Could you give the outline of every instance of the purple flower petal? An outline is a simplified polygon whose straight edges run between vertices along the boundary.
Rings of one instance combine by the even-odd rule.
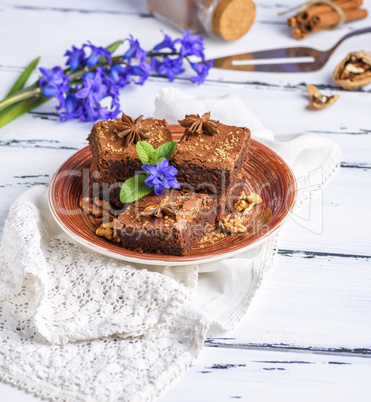
[[[142,165],[142,169],[146,171],[149,175],[145,180],[146,186],[150,188],[154,187],[156,195],[159,195],[163,193],[165,188],[170,188],[172,187],[177,188],[181,188],[177,180],[174,176],[177,172],[177,171],[173,166],[169,166],[169,162],[166,158],[155,166],[146,164]]]
[[[84,67],[86,64],[86,56],[84,51],[84,47],[80,48],[76,48],[73,44],[72,49],[72,51],[68,50],[66,52],[64,56],[67,56],[68,58],[65,65],[69,65],[71,70],[73,71],[77,69],[79,66]]]
[[[154,187],[155,194],[158,195],[162,195],[164,192],[165,188],[166,187],[161,184],[156,184]]]
[[[93,45],[89,40],[88,44],[84,44],[83,48],[88,47],[91,49],[91,53],[88,58],[87,60],[87,64],[90,68],[91,67],[97,64],[101,56],[104,56],[108,63],[112,63],[111,55],[112,53],[102,47],[97,47]]]
[[[164,34],[165,36],[162,42],[154,46],[153,50],[157,51],[162,49],[167,48],[171,49],[172,53],[176,51],[175,45],[175,41],[173,41],[169,35],[165,34]]]
[[[142,62],[144,61],[147,56],[147,52],[141,48],[139,43],[137,39],[135,39],[131,34],[128,39],[129,43],[129,48],[125,53],[122,58],[125,59],[129,60],[134,57],[138,60]]]

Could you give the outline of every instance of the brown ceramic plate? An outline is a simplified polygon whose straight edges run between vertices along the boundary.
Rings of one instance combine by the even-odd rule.
[[[75,240],[91,249],[111,257],[131,262],[136,262],[154,265],[184,265],[194,263],[205,263],[229,257],[245,251],[261,242],[278,229],[287,218],[294,206],[296,194],[296,181],[292,172],[283,160],[273,151],[256,140],[251,140],[249,159],[243,167],[247,185],[247,191],[259,194],[263,200],[262,204],[255,206],[249,216],[246,233],[235,235],[228,235],[222,238],[215,238],[213,243],[209,242],[195,245],[186,256],[175,256],[144,253],[128,250],[95,235],[95,225],[79,208],[79,202],[82,193],[84,176],[88,174],[89,169],[92,159],[89,147],[84,148],[72,156],[58,169],[51,182],[49,190],[49,203],[52,213],[60,227]],[[179,140],[182,134],[182,127],[174,125],[170,127],[174,140]]]

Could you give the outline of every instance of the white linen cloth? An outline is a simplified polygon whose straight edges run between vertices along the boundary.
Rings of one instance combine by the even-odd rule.
[[[12,205],[5,225],[0,252],[0,379],[49,400],[84,401],[145,401],[153,399],[184,371],[199,353],[209,326],[218,331],[231,329],[240,321],[261,281],[264,270],[272,264],[277,248],[277,234],[270,237],[262,244],[243,254],[217,262],[183,267],[158,267],[130,264],[109,258],[85,248],[64,234],[54,221],[47,205],[47,189],[41,185],[24,192]],[[316,178],[315,188],[322,188],[338,167],[340,159],[340,151],[337,145],[323,138],[312,135],[294,136],[278,142],[251,113],[240,99],[232,95],[220,98],[200,99],[172,88],[166,88],[157,95],[155,115],[174,123],[186,114],[211,112],[213,118],[231,124],[250,127],[253,137],[265,143],[277,152],[290,164],[298,178],[320,170],[323,174]],[[299,205],[308,197],[309,190],[303,186],[299,199]]]

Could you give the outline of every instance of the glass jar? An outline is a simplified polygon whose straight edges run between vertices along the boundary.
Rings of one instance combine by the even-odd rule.
[[[204,30],[210,35],[232,41],[238,39],[248,32],[254,22],[256,13],[255,5],[252,0],[148,0],[147,6],[149,11],[171,23],[182,30],[187,29],[192,33],[195,33]]]

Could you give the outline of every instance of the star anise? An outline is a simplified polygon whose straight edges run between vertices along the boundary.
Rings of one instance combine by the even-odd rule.
[[[169,197],[166,197],[158,204],[153,203],[146,206],[144,210],[141,214],[141,216],[148,217],[153,216],[157,218],[161,218],[164,216],[174,217],[176,214],[177,210],[174,204],[175,203],[169,202]]]
[[[140,125],[143,115],[139,116],[135,121],[129,116],[128,116],[123,113],[122,116],[122,122],[117,122],[119,123],[114,122],[113,125],[115,129],[117,136],[124,139],[124,146],[127,147],[130,145],[149,138],[145,134],[149,129],[142,128]]]
[[[217,127],[218,121],[210,119],[210,112],[204,113],[201,117],[197,114],[186,115],[184,120],[180,120],[178,121],[180,125],[188,129],[189,132],[200,134],[204,133],[211,136],[217,133]]]

